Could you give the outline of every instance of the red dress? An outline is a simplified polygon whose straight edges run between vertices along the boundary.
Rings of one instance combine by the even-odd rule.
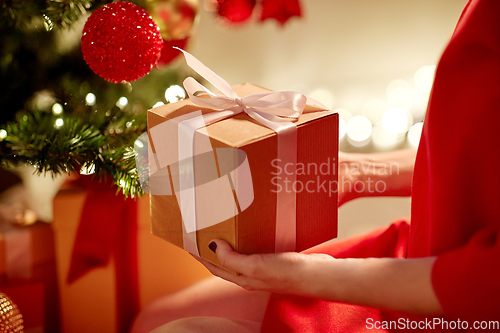
[[[438,65],[415,165],[412,192],[412,227],[405,221],[400,221],[366,236],[316,248],[316,252],[326,253],[336,257],[408,257],[438,256],[431,273],[433,288],[446,314],[441,320],[465,322],[472,332],[473,325],[486,325],[484,321],[500,321],[500,64],[500,0],[470,0]],[[298,296],[273,294],[268,304],[261,332],[337,332],[392,331],[388,329],[369,329],[374,321],[387,321],[402,318],[417,322],[425,319],[358,306],[322,301]],[[423,327],[419,331],[446,332],[445,326]]]

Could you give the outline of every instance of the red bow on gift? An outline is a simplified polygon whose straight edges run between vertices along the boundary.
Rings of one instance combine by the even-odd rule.
[[[111,187],[109,183],[98,183],[85,176],[82,176],[73,184],[87,190],[87,195],[83,208],[73,250],[67,282],[71,284],[87,273],[95,268],[108,265],[110,258],[114,257],[117,313],[118,332],[128,332],[131,321],[139,309],[138,272],[137,247],[137,202],[131,199],[125,199],[122,194],[116,194],[116,188]]]

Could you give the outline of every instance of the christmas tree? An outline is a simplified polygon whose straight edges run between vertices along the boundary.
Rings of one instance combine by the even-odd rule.
[[[33,165],[37,173],[50,173],[54,176],[63,173],[94,174],[99,180],[109,175],[125,196],[137,197],[142,194],[135,163],[134,142],[146,129],[146,111],[158,103],[170,102],[164,95],[167,88],[181,84],[184,74],[165,65],[161,70],[156,68],[147,75],[140,67],[150,70],[157,61],[161,65],[169,64],[179,53],[171,47],[185,47],[197,18],[198,0],[135,0],[128,2],[114,2],[107,0],[14,1],[8,0],[0,4],[0,166]],[[230,23],[240,24],[250,18],[257,4],[256,0],[236,1],[213,1],[212,5],[218,16]],[[299,0],[273,1],[261,0],[261,21],[274,18],[282,25],[292,16],[301,16]],[[141,38],[158,49],[135,49],[127,44]],[[121,9],[140,18],[125,17]],[[123,46],[117,47],[114,40],[120,40]],[[101,49],[96,52],[94,44],[99,44]],[[145,62],[145,58],[154,59],[151,63]],[[151,20],[152,24],[143,24],[145,20]],[[158,43],[149,43],[159,37]],[[81,31],[85,23],[83,38]],[[123,24],[132,25],[124,29]],[[121,61],[130,63],[126,67]]]
[[[180,84],[183,78],[179,69],[164,68],[156,69],[141,79],[125,83],[111,83],[96,75],[85,62],[80,48],[81,28],[91,12],[112,1],[6,1],[1,4],[0,35],[0,166],[33,165],[38,173],[94,173],[98,180],[109,175],[125,196],[137,197],[142,194],[135,165],[133,144],[137,137],[146,130],[146,111],[158,102],[165,102],[165,90],[170,86]],[[138,5],[145,6],[144,1],[132,1]]]

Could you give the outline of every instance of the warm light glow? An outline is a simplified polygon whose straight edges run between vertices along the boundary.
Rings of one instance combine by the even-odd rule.
[[[339,118],[339,141],[343,139],[345,137],[347,129],[347,127],[346,123],[343,118]]]
[[[117,107],[121,109],[123,109],[128,103],[128,99],[125,97],[123,96],[119,98],[116,104]]]
[[[424,66],[419,69],[416,72],[414,76],[414,81],[417,88],[419,90],[423,92],[430,92],[433,83],[436,67],[437,66]]]
[[[166,89],[165,94],[165,99],[170,103],[174,103],[184,99],[186,96],[185,92],[183,88],[177,85],[173,85]]]
[[[58,103],[54,103],[52,107],[52,113],[55,115],[59,115],[63,113],[63,107],[62,105]]]
[[[358,115],[350,119],[347,124],[347,128],[346,132],[349,139],[356,142],[361,143],[369,139],[372,132],[372,125],[370,121],[366,117]]]
[[[353,116],[348,110],[341,108],[333,110],[339,114],[339,118],[343,119],[347,124],[349,121]]]
[[[362,115],[366,117],[370,120],[372,124],[377,124],[381,122],[384,114],[387,110],[388,109],[387,105],[384,101],[376,99],[373,99],[368,101],[363,105],[362,114]]]
[[[96,101],[96,96],[92,93],[88,93],[85,98],[86,104],[90,106],[91,106],[95,105]]]
[[[388,102],[390,106],[397,107],[410,108],[413,102],[413,96],[412,92],[409,88],[403,87],[397,87],[390,92],[388,96]]]
[[[160,101],[158,102],[152,106],[154,107],[152,108],[156,108],[156,107],[164,105],[164,103]]]
[[[5,139],[6,138],[8,134],[6,130],[2,129],[0,131],[0,141]]]
[[[143,148],[144,146],[144,145],[140,138],[138,139],[134,142],[135,146],[137,146],[139,148]]]
[[[95,172],[95,165],[92,163],[85,163],[80,170],[80,174],[84,175],[88,175],[96,173]]]
[[[420,139],[423,126],[423,124],[424,123],[420,122],[413,125],[408,132],[408,140],[410,144],[414,147],[418,147]]]
[[[404,134],[398,134],[389,132],[384,128],[382,124],[379,124],[374,126],[372,135],[372,139],[375,146],[380,149],[385,150],[393,149],[404,138]]]
[[[123,188],[125,187],[126,183],[124,180],[120,180],[119,182],[119,186]]]
[[[321,103],[329,109],[332,109],[335,103],[335,97],[329,90],[321,88],[316,90],[307,95],[311,98],[316,100]]]
[[[382,121],[382,126],[387,132],[396,134],[400,133],[404,133],[408,129],[409,123],[408,115],[406,111],[400,108],[392,108],[387,110],[383,116]]]
[[[63,126],[64,124],[64,120],[62,118],[58,118],[57,120],[56,118],[55,125],[53,125],[57,128],[59,128]]]

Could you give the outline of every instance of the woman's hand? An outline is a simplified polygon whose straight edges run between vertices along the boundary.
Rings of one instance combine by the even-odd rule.
[[[409,259],[383,258],[351,259],[337,259],[325,254],[284,253],[244,255],[234,252],[227,242],[220,240],[214,240],[209,247],[216,252],[222,267],[238,273],[238,276],[214,265],[203,259],[195,257],[215,275],[238,285],[250,291],[263,291],[292,294],[316,298],[327,301],[340,302],[396,311],[416,315],[442,315],[442,309],[433,290],[431,280],[431,271],[436,257],[429,257]]]
[[[416,152],[414,149],[407,149],[381,153],[361,154],[339,152],[338,173],[338,205],[340,206],[349,201],[357,198],[373,196],[407,196],[411,195],[411,183]]]
[[[243,255],[236,252],[232,249],[228,243],[222,240],[214,240],[209,247],[215,251],[222,266],[227,269],[239,273],[236,275],[216,266],[205,260],[197,257],[193,257],[201,262],[212,274],[234,283],[249,291],[266,291],[278,293],[285,293],[306,295],[310,293],[308,286],[306,267],[312,262],[327,261],[335,260],[332,257],[324,254],[305,254],[290,252],[274,254],[263,254]]]

